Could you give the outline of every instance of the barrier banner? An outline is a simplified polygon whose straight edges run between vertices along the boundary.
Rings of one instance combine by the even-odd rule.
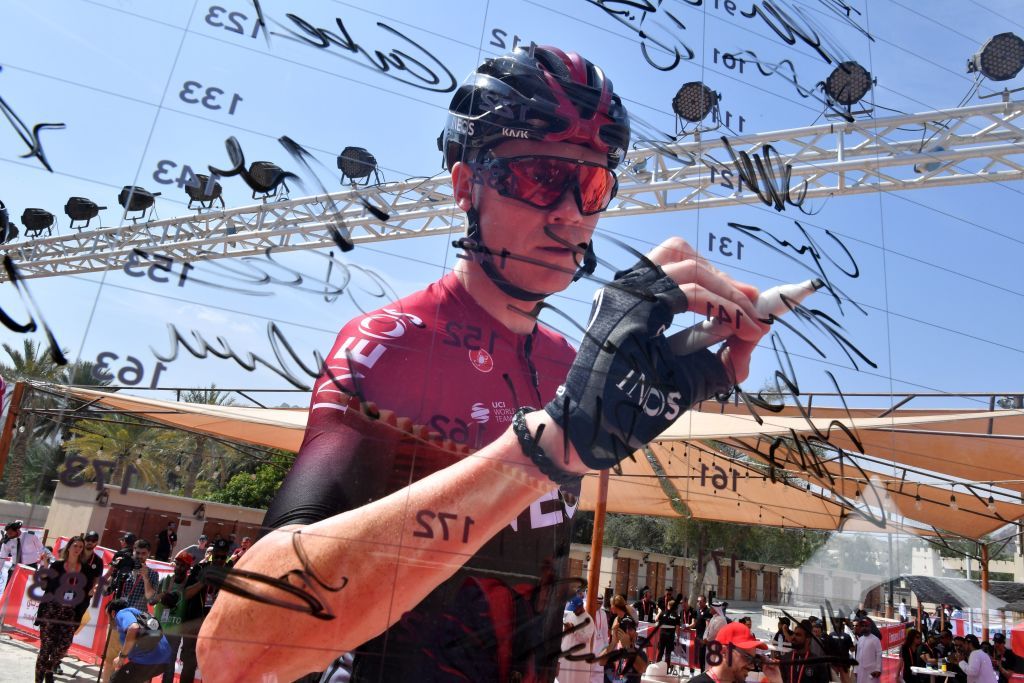
[[[691,629],[677,628],[677,635],[675,645],[670,657],[672,666],[697,668],[698,656],[697,648],[693,645],[695,641],[695,632]],[[660,634],[654,631],[646,651],[650,662],[655,662],[658,652],[658,645],[660,641]],[[638,637],[646,637],[653,631],[654,623],[641,621],[638,625]]]
[[[35,624],[39,603],[29,593],[35,573],[33,568],[19,564],[11,576],[8,588],[10,592],[6,597],[0,619],[5,627],[36,639],[39,639],[39,629]],[[97,664],[101,660],[105,641],[107,620],[100,607],[90,607],[87,616],[89,623],[76,634],[68,653],[86,663]],[[103,604],[109,599],[104,597]]]
[[[36,569],[25,565],[18,565],[11,576],[8,587],[10,592],[4,594],[0,621],[7,628],[38,641],[40,634],[35,622],[40,602],[30,593]],[[105,651],[109,619],[103,609],[112,598],[104,594],[99,605],[94,604],[96,600],[90,600],[90,605],[83,619],[83,624],[76,632],[69,650],[70,655],[88,664],[98,665],[102,662]],[[173,573],[171,563],[149,560],[146,565],[157,572],[160,578]],[[96,551],[103,557],[105,566],[114,553],[111,549],[97,547]],[[59,538],[55,543],[55,549],[61,547],[67,538]],[[180,672],[181,662],[177,661],[176,672]],[[197,669],[196,680],[201,680],[201,674]]]
[[[887,625],[879,627],[881,635],[880,641],[881,641],[882,650],[885,651],[901,647],[905,638],[906,628],[906,624],[897,624],[893,625]]]

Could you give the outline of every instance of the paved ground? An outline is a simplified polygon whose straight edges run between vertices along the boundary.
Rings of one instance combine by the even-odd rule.
[[[30,644],[14,639],[7,633],[0,635],[0,679],[5,683],[33,683],[35,662],[38,650]],[[56,681],[96,681],[98,676],[98,666],[85,665],[69,655],[64,661],[62,666],[66,675],[56,677]]]

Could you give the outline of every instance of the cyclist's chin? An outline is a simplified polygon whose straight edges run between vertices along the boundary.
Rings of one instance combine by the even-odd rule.
[[[572,258],[542,257],[528,264],[519,264],[524,267],[518,268],[512,276],[514,284],[529,291],[548,293],[557,293],[567,288],[571,283],[576,267],[575,263]]]

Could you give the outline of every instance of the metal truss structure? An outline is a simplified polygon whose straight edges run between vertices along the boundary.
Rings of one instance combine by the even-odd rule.
[[[630,152],[621,172],[619,192],[606,217],[762,203],[781,209],[783,204],[833,196],[1024,179],[1024,101],[1004,101],[942,111],[831,123],[778,132],[643,146]],[[122,269],[138,248],[150,255],[188,262],[256,254],[333,246],[332,228],[339,228],[356,244],[451,233],[462,229],[464,217],[453,201],[450,175],[341,191],[327,195],[267,202],[228,210],[199,212],[195,215],[94,230],[0,246],[0,254],[11,255],[24,279]],[[383,222],[366,209],[366,201],[389,214]]]

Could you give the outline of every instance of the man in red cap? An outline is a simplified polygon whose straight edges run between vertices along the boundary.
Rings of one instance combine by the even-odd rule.
[[[181,683],[192,683],[197,668],[196,645],[196,635],[202,612],[202,605],[199,593],[203,585],[191,570],[195,558],[183,549],[174,557],[174,573],[160,580],[156,594],[151,602],[155,604],[154,615],[160,622],[164,634],[171,648],[172,656],[163,675],[164,683],[173,683],[178,650],[180,645],[182,666],[180,678]]]
[[[716,635],[714,640],[708,642],[706,658],[707,668],[705,672],[690,679],[690,683],[743,683],[750,671],[754,670],[756,660],[761,659],[763,670],[762,682],[783,683],[778,666],[763,658],[758,654],[758,650],[768,650],[767,644],[757,639],[746,625],[739,622],[732,622],[723,627]]]

